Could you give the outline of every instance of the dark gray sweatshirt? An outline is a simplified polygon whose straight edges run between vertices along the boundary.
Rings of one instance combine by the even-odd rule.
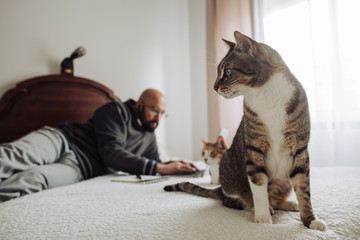
[[[121,102],[110,102],[105,104],[96,110],[92,118],[86,124],[74,123],[65,123],[58,126],[69,142],[71,149],[75,152],[85,179],[104,174],[109,173],[109,169],[127,172],[133,174],[154,175],[156,172],[156,164],[160,162],[155,134],[147,131],[140,126],[137,114],[135,110],[135,101],[131,99],[123,103]]]

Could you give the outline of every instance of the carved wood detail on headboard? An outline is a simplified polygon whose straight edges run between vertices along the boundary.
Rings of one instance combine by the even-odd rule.
[[[12,141],[31,131],[39,128],[45,125],[52,126],[57,126],[59,123],[71,121],[80,122],[86,122],[97,108],[103,104],[110,101],[120,101],[120,99],[114,95],[113,91],[101,84],[92,80],[68,75],[46,75],[29,79],[18,83],[15,88],[8,90],[3,96],[0,101],[0,143]]]

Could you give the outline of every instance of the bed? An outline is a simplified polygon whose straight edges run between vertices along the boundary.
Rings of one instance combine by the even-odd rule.
[[[318,168],[312,167],[311,172],[311,186],[313,207],[316,215],[327,223],[327,231],[310,230],[302,225],[298,213],[292,212],[275,211],[272,225],[252,223],[253,213],[250,211],[242,211],[226,208],[218,201],[176,192],[163,192],[163,186],[183,181],[189,181],[210,188],[210,178],[206,171],[203,177],[181,176],[172,176],[148,183],[115,181],[123,176],[111,174],[94,178],[71,185],[52,189],[0,203],[0,239],[6,240],[21,239],[167,239],[194,239],[198,240],[243,239],[360,239],[360,167],[332,167]],[[97,107],[108,101],[120,101],[110,89],[92,80],[64,74],[35,77],[21,82],[4,94],[0,102],[0,142],[11,141],[28,132],[44,125],[54,126],[63,121],[74,121],[85,122]],[[202,169],[206,169],[204,163],[195,159],[194,162]]]
[[[86,122],[91,116],[96,108],[109,101],[118,101],[120,99],[114,95],[113,91],[101,84],[92,80],[74,76],[69,74],[61,74],[57,75],[48,75],[36,77],[19,82],[16,86],[5,93],[0,101],[0,143],[11,141],[18,138],[31,131],[39,128],[45,125],[54,126],[66,121],[71,121]]]

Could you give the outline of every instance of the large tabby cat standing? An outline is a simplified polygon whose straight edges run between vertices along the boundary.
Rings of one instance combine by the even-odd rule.
[[[225,206],[240,209],[254,209],[254,221],[261,223],[272,223],[271,213],[276,210],[300,211],[300,217],[304,225],[312,229],[325,230],[326,226],[324,222],[315,218],[310,199],[310,189],[308,144],[310,133],[310,121],[306,96],[304,90],[277,52],[265,44],[259,43],[238,32],[234,32],[236,43],[224,40],[229,45],[230,49],[218,66],[218,75],[214,87],[217,93],[226,98],[233,98],[240,95],[244,95],[244,115],[230,148],[223,156],[220,166],[220,181],[221,187],[212,190],[202,188],[190,183],[181,183],[165,187],[165,191],[183,191],[206,197],[210,197],[221,200]],[[298,204],[286,200],[291,191],[291,186],[295,189]]]

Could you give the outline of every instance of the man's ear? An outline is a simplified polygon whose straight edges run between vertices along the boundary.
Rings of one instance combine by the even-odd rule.
[[[142,108],[141,107],[143,106],[143,101],[142,100],[138,100],[135,105],[135,109],[137,110]]]

